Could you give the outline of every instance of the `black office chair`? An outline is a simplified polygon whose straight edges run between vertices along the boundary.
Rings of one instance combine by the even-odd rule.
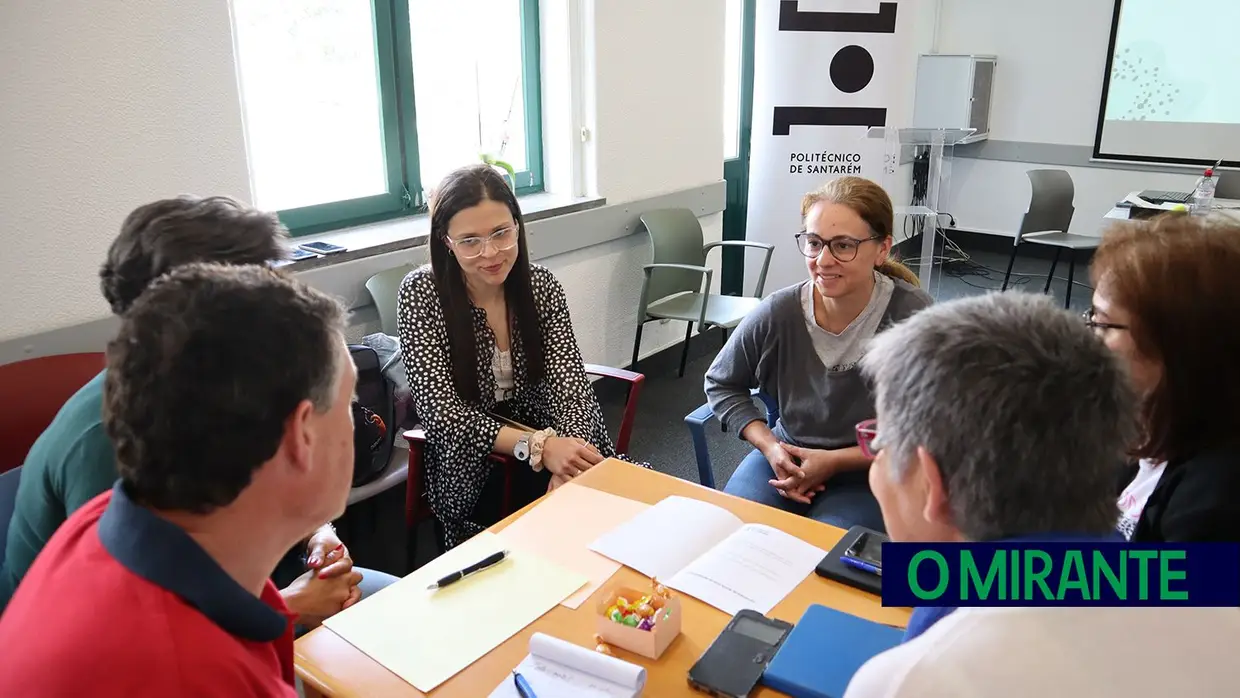
[[[1007,289],[1019,246],[1024,243],[1055,246],[1055,254],[1043,291],[1048,294],[1055,270],[1063,250],[1069,250],[1068,288],[1064,303],[1066,309],[1070,304],[1077,251],[1097,249],[1101,238],[1067,232],[1074,214],[1074,187],[1071,177],[1065,170],[1035,169],[1027,172],[1032,188],[1030,203],[1015,237],[1009,262],[1001,290]]]

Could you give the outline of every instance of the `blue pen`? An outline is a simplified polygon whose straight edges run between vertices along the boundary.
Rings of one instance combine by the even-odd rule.
[[[520,673],[514,670],[513,673],[513,681],[518,693],[521,698],[537,698],[537,697],[530,685]]]
[[[846,556],[840,556],[841,562],[854,568],[880,577],[882,576],[882,568],[858,559]]]

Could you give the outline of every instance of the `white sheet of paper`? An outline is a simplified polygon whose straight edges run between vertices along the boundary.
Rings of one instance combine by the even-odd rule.
[[[825,556],[826,552],[796,537],[772,527],[756,524],[746,524],[665,582],[668,586],[705,602],[729,614],[734,614],[743,609],[753,609],[765,615],[808,576]]]
[[[599,538],[588,548],[649,576],[657,577],[664,582],[742,526],[743,522],[726,509],[695,499],[678,496],[670,496]]]
[[[526,680],[539,698],[633,698],[640,695],[645,684],[646,674],[644,668],[616,658],[607,656],[542,633],[535,633],[530,639],[530,653],[516,669]],[[490,698],[520,698],[510,674],[490,693]]]

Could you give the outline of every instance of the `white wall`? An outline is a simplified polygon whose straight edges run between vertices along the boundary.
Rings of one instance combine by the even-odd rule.
[[[714,182],[722,178],[723,151],[722,132],[724,5],[718,0],[595,0],[584,14],[592,32],[593,55],[583,62],[593,69],[593,106],[587,109],[587,126],[593,135],[586,154],[593,164],[595,190],[615,204]],[[643,266],[652,260],[648,239],[643,233],[543,261],[565,285],[578,340],[588,361],[625,366],[630,359]],[[641,355],[648,355],[684,339],[684,323],[650,323],[644,331]],[[702,218],[706,241],[722,240],[722,214]],[[716,289],[721,275],[718,251],[711,257]]]
[[[937,45],[940,53],[991,54],[998,57],[992,106],[991,139],[1092,147],[1103,80],[1114,0],[941,0]],[[1026,169],[1054,166],[956,157],[952,174],[951,195],[944,209],[954,214],[960,228],[1013,235],[1030,196]],[[1070,230],[1084,234],[1097,234],[1102,226],[1101,216],[1129,191],[1147,189],[1190,190],[1198,173],[1166,174],[1102,168],[1066,167],[1076,185],[1076,213]]]
[[[224,193],[248,200],[250,191],[227,0],[170,3],[144,0],[127,3],[0,4],[0,84],[4,107],[0,109],[0,178],[0,341],[107,317],[108,311],[98,292],[97,269],[125,214],[140,203],[178,193]],[[584,158],[583,181],[614,204],[709,183],[722,178],[722,92],[723,4],[714,0],[566,0],[576,4],[585,27],[581,41],[584,96],[580,117],[551,118],[562,129],[583,119],[593,134]],[[620,365],[628,362],[643,264],[651,259],[645,235],[635,236],[545,260],[565,285],[585,360]],[[644,336],[645,355],[682,338],[683,327],[650,325]],[[721,215],[703,218],[706,240],[721,239]]]
[[[0,229],[0,340],[104,317],[109,311],[99,292],[97,269],[124,216],[138,204],[183,192],[226,194],[248,199],[250,193],[227,0],[188,2],[134,0],[128,2],[0,3]]]

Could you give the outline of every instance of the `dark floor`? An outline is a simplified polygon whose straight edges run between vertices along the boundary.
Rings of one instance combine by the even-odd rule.
[[[720,346],[722,337],[717,330],[694,340],[684,378],[675,376],[680,353],[678,346],[643,361],[638,369],[647,375],[635,419],[628,455],[633,459],[649,462],[656,470],[695,482],[699,482],[696,459],[684,416],[704,403],[703,377]],[[397,574],[408,572],[403,520],[404,489],[398,488],[354,506],[339,524],[344,541],[349,544],[359,565],[373,567]],[[990,270],[977,270],[989,276],[955,276],[938,269],[929,289],[939,302],[1000,289],[1008,260],[1007,252],[965,248],[972,261]],[[750,447],[733,433],[724,433],[714,420],[707,425],[706,434],[717,487],[722,488],[741,459],[748,453]],[[1014,268],[1014,289],[1042,293],[1051,262],[1022,247]],[[608,425],[614,436],[623,410],[625,394],[614,386],[598,385],[598,391]],[[1090,305],[1087,266],[1079,263],[1070,304],[1073,310],[1081,313]],[[419,531],[413,559],[421,565],[433,554],[431,525],[423,525]],[[1057,300],[1065,297],[1067,263],[1059,264],[1051,292]],[[963,268],[960,264],[948,270]]]

